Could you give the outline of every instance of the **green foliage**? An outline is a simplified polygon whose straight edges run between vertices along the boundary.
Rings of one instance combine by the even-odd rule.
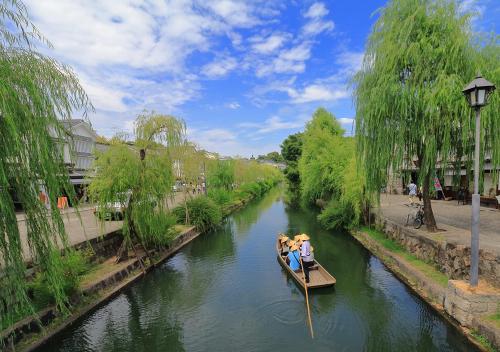
[[[233,194],[230,192],[224,189],[209,189],[208,192],[208,197],[213,200],[216,204],[220,206],[224,206],[230,203],[233,199]]]
[[[47,273],[48,286],[60,307],[65,310],[66,296],[64,289],[64,278],[61,273],[60,263],[51,255],[56,243],[68,244],[61,216],[57,208],[57,197],[66,194],[71,199],[75,197],[63,161],[59,140],[67,137],[61,121],[69,119],[76,110],[84,114],[93,108],[78,80],[70,68],[34,50],[49,43],[30,22],[26,8],[21,1],[0,1],[0,210],[0,270],[2,274],[0,289],[0,317],[5,321],[11,321],[17,311],[30,309],[31,304],[27,294],[23,248],[18,227],[14,205],[11,194],[15,193],[26,215],[27,241],[34,263]],[[50,200],[51,212],[39,201],[40,191],[45,192]]]
[[[236,197],[240,199],[256,198],[260,197],[273,187],[279,181],[271,179],[266,180],[261,180],[254,182],[244,184],[238,188],[235,192]]]
[[[218,160],[209,168],[207,176],[207,185],[209,189],[214,188],[218,189],[220,188],[229,191],[233,189],[233,185],[235,181],[235,168],[233,160]]]
[[[314,114],[312,120],[308,122],[303,133],[289,136],[282,144],[282,153],[287,163],[287,168],[285,172],[289,185],[289,195],[292,203],[299,198],[299,193],[295,191],[300,187],[300,198],[305,205],[315,205],[318,200],[326,201],[327,205],[318,218],[323,227],[330,229],[339,228],[351,229],[358,226],[361,220],[362,210],[367,200],[364,193],[364,176],[358,172],[355,154],[355,143],[354,139],[342,136],[344,132],[332,114],[321,107]]]
[[[186,205],[189,216],[189,223],[195,226],[199,231],[205,231],[213,228],[219,224],[222,220],[222,215],[220,207],[211,200],[209,197],[199,196],[187,201]],[[178,223],[185,223],[186,215],[186,208],[183,206],[177,206],[172,211],[176,218]]]
[[[277,163],[285,161],[284,160],[284,159],[280,153],[275,151],[274,151],[264,155],[259,155],[257,159],[260,160],[269,160],[273,161]]]
[[[485,351],[492,352],[497,352],[496,348],[494,347],[488,339],[479,332],[475,330],[474,330],[470,333],[483,348]]]
[[[275,180],[277,181],[282,179],[282,173],[276,168],[272,166],[264,164],[259,163],[254,160],[235,159],[234,161],[235,178],[235,182],[238,187],[246,183],[255,182],[261,180]]]
[[[74,251],[69,251],[63,256],[60,255],[58,251],[53,251],[50,259],[59,262],[63,279],[63,289],[65,294],[69,297],[78,292],[82,275],[88,271],[90,267],[85,257],[80,252]],[[50,281],[48,277],[48,273],[42,271],[42,272],[37,273],[35,278],[30,284],[30,289],[33,295],[33,299],[37,309],[42,309],[52,304],[56,303],[56,298],[50,286]]]
[[[318,219],[320,223],[324,228],[329,229],[349,229],[358,224],[354,220],[355,215],[354,212],[354,208],[351,203],[347,203],[334,199],[332,199],[328,204],[324,210],[318,215]]]
[[[306,204],[315,204],[317,199],[321,199],[328,200],[333,198],[338,199],[341,193],[344,178],[343,173],[348,163],[349,158],[354,154],[354,141],[350,138],[342,137],[343,131],[333,115],[321,107],[314,114],[312,119],[306,126],[302,139],[303,143],[302,154],[299,160],[298,167],[300,175],[301,189],[301,199]]]
[[[136,121],[135,133],[138,138],[134,144],[126,143],[120,139],[114,139],[108,149],[103,153],[98,154],[95,163],[96,174],[89,186],[89,194],[92,200],[100,206],[101,211],[105,213],[108,203],[120,202],[124,210],[124,220],[123,233],[128,242],[135,236],[143,244],[147,246],[160,245],[167,243],[171,238],[174,221],[167,211],[166,206],[167,197],[172,191],[174,180],[171,155],[178,151],[183,145],[184,123],[170,116],[161,115],[153,112],[140,114]],[[144,159],[140,160],[143,152]]]
[[[360,165],[365,174],[368,191],[378,194],[379,188],[386,183],[389,170],[398,171],[412,166],[410,158],[417,157],[419,166],[419,182],[424,188],[424,201],[429,199],[428,192],[434,175],[440,165],[447,165],[449,161],[466,159],[472,160],[475,124],[471,110],[462,94],[462,89],[474,76],[479,68],[493,82],[499,82],[499,45],[480,45],[474,48],[469,14],[462,13],[458,8],[457,2],[445,0],[392,0],[382,9],[368,41],[362,68],[354,77],[356,110],[356,130]],[[493,153],[492,163],[498,166],[500,162],[500,134],[489,132],[500,130],[498,94],[493,94],[490,105],[483,110],[481,123],[484,131],[481,142],[482,161],[486,151]],[[426,209],[427,219],[433,220],[430,200]]]
[[[302,133],[299,133],[288,136],[282,143],[281,146],[281,153],[284,159],[286,166],[284,173],[288,183],[288,188],[290,195],[289,199],[291,203],[297,203],[299,198],[300,190],[300,176],[298,166],[298,161],[302,153]]]

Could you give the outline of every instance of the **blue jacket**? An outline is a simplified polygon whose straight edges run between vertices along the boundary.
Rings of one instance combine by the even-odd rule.
[[[290,268],[295,271],[296,270],[300,269],[300,261],[299,263],[300,254],[298,250],[296,250],[292,252],[289,252],[288,256],[290,263]]]

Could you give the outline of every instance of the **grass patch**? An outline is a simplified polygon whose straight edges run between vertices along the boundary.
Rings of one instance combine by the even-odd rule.
[[[175,224],[174,227],[175,231],[179,234],[187,230],[193,226],[191,226],[183,224]]]
[[[431,264],[425,262],[407,251],[404,247],[390,239],[385,236],[385,234],[377,230],[366,227],[362,227],[361,230],[369,235],[373,239],[383,246],[386,249],[393,253],[400,255],[414,267],[423,273],[437,283],[443,287],[447,287],[448,281],[448,277],[444,274],[438,270]]]
[[[488,351],[491,352],[495,352],[497,351],[493,346],[489,340],[478,332],[476,331],[472,331],[471,334],[478,343]]]
[[[489,316],[486,318],[491,321],[497,325],[500,329],[500,302],[497,306],[497,310],[496,314]]]

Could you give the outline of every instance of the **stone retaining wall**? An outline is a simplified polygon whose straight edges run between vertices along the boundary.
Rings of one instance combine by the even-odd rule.
[[[83,251],[90,247],[93,253],[90,259],[93,262],[101,262],[106,259],[115,255],[122,242],[123,237],[120,230],[105,234],[102,236],[94,238],[85,242],[80,243],[72,247],[79,251]]]
[[[399,243],[418,258],[424,261],[431,263],[436,264],[442,272],[452,279],[468,280],[470,268],[470,247],[433,239],[420,234],[419,231],[400,225],[390,220],[383,218],[379,218],[378,222],[383,228],[383,230],[389,238]],[[500,255],[481,249],[480,254],[479,268],[480,278],[486,281],[493,286],[500,288]]]

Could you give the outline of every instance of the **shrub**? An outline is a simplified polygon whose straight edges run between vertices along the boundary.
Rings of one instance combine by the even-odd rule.
[[[158,245],[167,245],[171,240],[175,234],[174,226],[177,220],[177,218],[173,215],[160,210],[153,210],[146,208],[135,208],[134,211],[135,224],[135,228],[139,233],[141,238],[146,246],[151,247]]]
[[[220,207],[216,204],[210,198],[202,196],[198,196],[186,202],[189,219],[189,223],[197,227],[198,230],[203,231],[213,228],[222,221],[222,215]],[[178,223],[184,223],[186,219],[186,210],[184,206],[178,206],[173,209],[173,213],[176,217]]]
[[[351,203],[347,202],[343,202],[336,200],[331,200],[328,204],[326,208],[318,215],[318,219],[320,223],[324,228],[329,229],[350,229],[358,225],[356,218],[355,211]]]
[[[232,193],[224,189],[220,188],[216,188],[212,189],[209,189],[208,193],[208,197],[214,201],[217,205],[222,206],[226,205],[232,201]]]
[[[58,267],[62,272],[64,280],[63,286],[65,294],[69,297],[79,291],[78,290],[82,275],[89,270],[90,266],[87,260],[83,254],[77,251],[72,250],[67,252],[64,256],[61,256],[58,251],[53,251],[52,254],[54,262],[58,262]],[[55,296],[52,288],[47,279],[47,271],[37,273],[34,280],[29,284],[33,297],[34,303],[36,308],[40,309],[55,303]]]

